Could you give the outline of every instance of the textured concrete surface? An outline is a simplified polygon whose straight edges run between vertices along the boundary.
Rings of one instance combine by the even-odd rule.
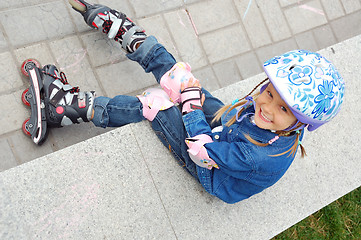
[[[213,239],[269,239],[326,205],[361,185],[361,166],[359,162],[360,150],[358,141],[361,130],[360,126],[361,116],[358,110],[361,101],[360,88],[357,79],[361,72],[361,35],[325,49],[320,52],[338,67],[347,84],[345,102],[339,115],[331,122],[312,133],[307,133],[303,142],[309,156],[302,160],[298,155],[284,177],[272,187],[246,200],[233,205],[228,205],[206,193],[198,183],[178,165],[167,149],[162,146],[146,121],[116,129],[14,168],[0,173],[0,239]],[[227,103],[231,102],[234,98],[248,92],[257,83],[264,79],[265,74],[260,74],[240,82],[218,90],[213,93]]]
[[[147,33],[155,35],[179,61],[186,61],[190,63],[194,74],[208,90],[213,91],[261,73],[261,63],[273,56],[292,49],[305,48],[316,51],[355,36],[361,34],[361,0],[169,0],[96,0],[92,2],[104,4],[123,11],[146,29]],[[22,91],[29,86],[28,79],[22,77],[19,69],[22,62],[27,58],[36,58],[44,65],[50,63],[55,64],[65,72],[70,83],[84,90],[96,90],[99,95],[114,96],[118,94],[138,94],[144,89],[156,83],[150,75],[146,75],[138,65],[127,60],[119,45],[102,34],[89,28],[78,13],[72,10],[66,0],[0,0],[0,92],[1,110],[0,133],[0,147],[6,157],[1,158],[0,172],[103,133],[109,130],[93,128],[92,124],[52,130],[47,142],[41,147],[35,146],[21,131],[22,122],[29,117],[29,110],[21,104],[20,98]]]

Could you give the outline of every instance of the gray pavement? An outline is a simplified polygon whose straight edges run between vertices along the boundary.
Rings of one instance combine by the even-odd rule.
[[[193,69],[194,75],[202,81],[203,86],[213,91],[260,73],[262,62],[273,56],[294,48],[303,48],[315,51],[357,35],[361,33],[361,0],[225,0],[146,0],[98,0],[97,2],[124,11],[151,34],[155,35],[179,61],[189,62]],[[83,21],[81,17],[70,8],[66,0],[1,0],[0,5],[0,101],[1,120],[0,125],[0,171],[6,170],[108,131],[93,127],[91,123],[52,130],[46,143],[40,147],[36,146],[22,133],[21,126],[23,121],[30,116],[29,110],[21,103],[21,92],[28,87],[28,79],[21,76],[20,66],[25,58],[36,58],[43,64],[53,63],[65,72],[70,83],[84,90],[96,90],[98,95],[113,96],[120,94],[138,94],[144,89],[155,84],[153,77],[146,73],[135,63],[128,61],[118,45],[100,33],[89,28]]]
[[[147,121],[121,127],[22,165],[0,173],[0,240],[13,239],[69,239],[73,240],[94,239],[229,239],[259,240],[269,239],[333,201],[361,185],[361,174],[359,137],[361,133],[361,113],[357,110],[361,101],[360,86],[357,80],[361,73],[361,50],[361,34],[351,39],[324,49],[319,52],[335,64],[346,82],[346,91],[345,100],[339,115],[329,123],[311,133],[307,132],[303,142],[309,156],[303,159],[298,154],[284,177],[273,186],[258,194],[236,204],[227,204],[205,192],[199,183],[180,167],[169,151],[160,142]],[[214,94],[228,104],[241,92],[246,92],[266,77],[263,73],[215,91]]]

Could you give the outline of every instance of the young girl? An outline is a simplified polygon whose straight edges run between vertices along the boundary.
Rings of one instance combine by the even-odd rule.
[[[312,131],[329,121],[337,114],[343,101],[344,87],[343,80],[333,65],[319,54],[302,50],[292,51],[271,59],[264,63],[264,69],[268,77],[257,86],[245,98],[237,99],[229,105],[225,105],[203,88],[193,76],[188,65],[184,63],[177,63],[173,56],[153,37],[149,36],[122,13],[101,5],[91,5],[82,0],[69,0],[75,10],[82,14],[87,24],[102,31],[119,42],[128,53],[128,58],[139,63],[146,72],[152,72],[162,89],[149,89],[139,96],[94,97],[91,92],[70,92],[65,89],[71,89],[67,83],[60,84],[61,80],[54,78],[54,92],[62,90],[66,93],[62,102],[57,100],[56,104],[48,107],[50,115],[58,115],[56,125],[65,125],[78,122],[79,118],[85,121],[91,121],[98,127],[117,127],[147,119],[151,121],[152,128],[162,142],[180,162],[202,185],[206,191],[228,203],[235,203],[262,191],[277,182],[284,174],[291,164],[299,147],[303,156],[305,151],[301,144],[305,129]],[[258,87],[262,87],[257,94],[251,95]]]

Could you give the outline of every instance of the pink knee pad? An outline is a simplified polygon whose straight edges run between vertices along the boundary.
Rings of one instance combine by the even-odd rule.
[[[200,134],[192,138],[186,138],[186,143],[189,149],[187,150],[190,157],[193,162],[199,166],[204,168],[211,169],[214,167],[218,169],[219,169],[219,167],[214,160],[212,160],[209,156],[205,147],[203,146],[207,143],[209,143],[213,142],[212,138],[208,135],[204,134]]]
[[[150,88],[146,90],[145,90],[142,95],[137,96],[143,106],[143,116],[150,121],[153,121],[155,117],[159,111],[168,109],[174,105],[170,100],[167,94],[163,89],[157,88]]]
[[[160,84],[161,86],[168,95],[170,99],[173,103],[180,103],[181,85],[182,82],[188,82],[190,78],[194,77],[192,73],[191,72],[191,68],[189,64],[187,63],[182,62],[178,62],[166,73],[161,77]]]

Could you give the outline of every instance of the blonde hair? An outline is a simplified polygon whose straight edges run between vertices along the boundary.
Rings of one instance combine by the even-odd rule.
[[[238,102],[234,104],[225,105],[216,112],[212,121],[212,123],[220,120],[223,115],[227,115],[234,109],[243,105],[247,102],[245,98],[251,95],[255,100],[260,94],[259,90],[257,93],[253,94],[256,89],[270,79],[267,78],[261,82],[255,87],[253,88],[251,92],[244,97],[238,100]],[[274,155],[270,156],[275,157],[281,156],[288,153],[288,158],[291,154],[294,158],[296,152],[299,145],[301,149],[301,154],[302,158],[307,155],[305,150],[300,141],[300,137],[303,129],[296,132],[297,136],[293,145],[287,151]],[[296,129],[300,128],[304,124],[300,122],[292,129],[287,131],[282,130],[274,132],[279,136],[288,136]],[[258,146],[265,147],[271,144],[269,142],[261,143],[255,140],[249,135],[245,135],[246,139],[252,143]],[[244,109],[242,109],[238,112],[238,116],[236,113],[225,125],[228,127],[235,123],[242,113]]]

